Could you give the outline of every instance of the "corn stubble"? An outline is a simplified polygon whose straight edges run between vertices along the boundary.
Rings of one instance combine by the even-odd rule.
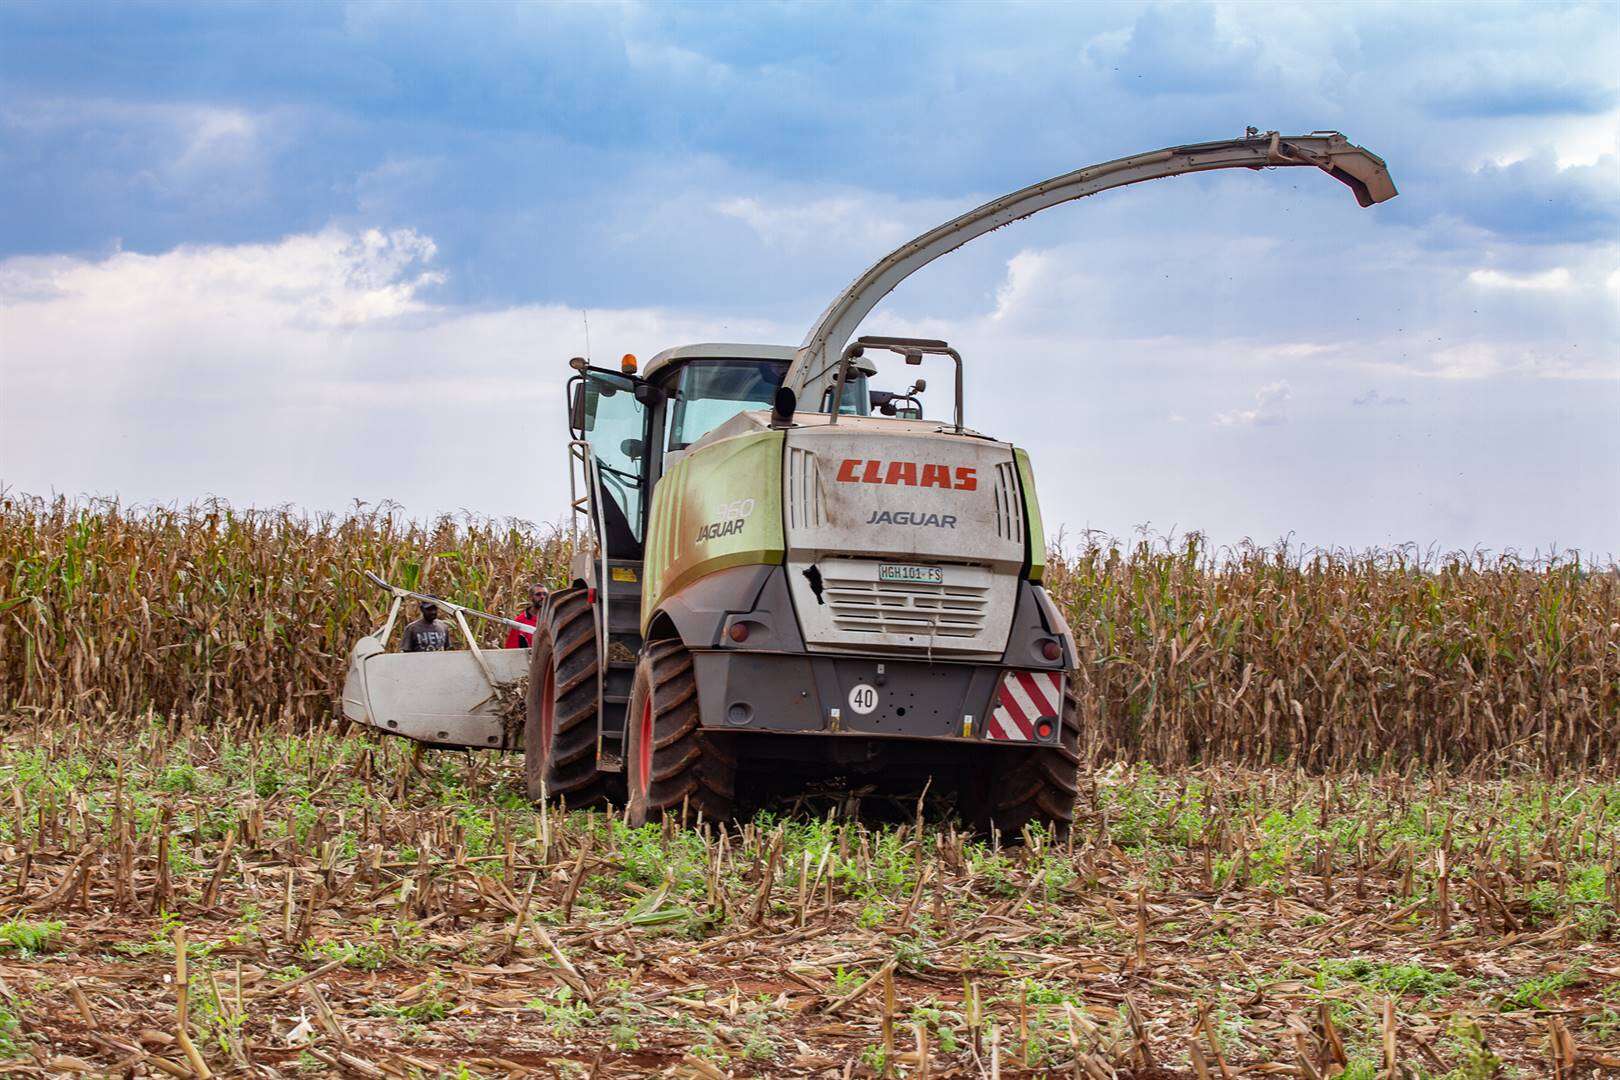
[[[1189,541],[1089,544],[1049,559],[1046,584],[1066,612],[1080,646],[1079,678],[1089,763],[1147,760],[1168,768],[1208,760],[1326,770],[1354,767],[1469,767],[1485,773],[1513,763],[1552,772],[1612,768],[1620,756],[1620,571],[1567,560],[1387,552],[1304,554],[1254,547],[1213,551]],[[419,524],[380,509],[333,517],[235,510],[220,502],[166,510],[4,496],[0,498],[0,694],[12,710],[178,718],[311,727],[332,723],[347,649],[383,618],[386,598],[362,578],[363,569],[485,610],[510,612],[520,605],[531,580],[563,585],[570,548],[563,530],[467,517]]]
[[[1300,774],[1297,770],[1115,768],[1086,776],[1069,836],[1030,831],[1011,845],[920,820],[878,828],[839,814],[629,829],[615,816],[527,806],[513,757],[435,753],[419,759],[401,741],[268,726],[252,734],[222,724],[178,733],[159,722],[109,735],[95,719],[62,715],[20,720],[0,734],[0,1056],[15,1075],[900,1077],[1371,1077],[1612,1076],[1619,1068],[1620,786],[1611,781]]]

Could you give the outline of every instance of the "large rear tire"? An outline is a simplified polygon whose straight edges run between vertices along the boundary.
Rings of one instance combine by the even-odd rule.
[[[543,793],[554,799],[565,799],[571,809],[605,805],[612,794],[608,777],[596,769],[598,656],[593,615],[585,588],[570,588],[553,594],[536,630],[531,655],[524,725],[525,792],[532,802],[540,802]]]
[[[1072,826],[1077,793],[1080,731],[1079,704],[1072,676],[1066,680],[1058,745],[1037,749],[994,748],[982,751],[989,760],[962,784],[963,812],[971,824],[985,831],[997,830],[1004,840],[1016,840],[1027,823],[1047,827],[1060,836],[1066,836]]]
[[[627,823],[634,827],[684,813],[689,820],[729,820],[734,807],[736,759],[728,737],[701,728],[698,695],[691,654],[678,639],[647,643],[639,657],[626,716]]]

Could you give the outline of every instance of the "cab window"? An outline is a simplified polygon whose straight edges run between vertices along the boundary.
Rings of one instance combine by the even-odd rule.
[[[668,451],[681,451],[740,412],[773,408],[775,393],[786,373],[787,361],[739,359],[689,361],[680,369],[668,427]]]
[[[646,464],[644,450],[647,427],[647,408],[636,398],[635,383],[624,376],[593,370],[584,377],[582,427],[595,460],[606,545],[613,557],[639,558],[644,521]]]

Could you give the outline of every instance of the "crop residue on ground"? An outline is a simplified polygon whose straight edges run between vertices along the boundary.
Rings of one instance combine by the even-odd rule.
[[[627,828],[599,813],[538,812],[523,801],[514,760],[430,752],[414,763],[407,745],[355,737],[139,726],[115,738],[97,721],[10,722],[1,750],[0,1051],[21,1072],[411,1075],[790,1075],[1377,1076],[1392,1063],[1416,1076],[1583,1076],[1620,1067],[1619,891],[1620,784],[1589,781],[1408,779],[1397,775],[1114,769],[1085,775],[1075,834],[1002,845],[966,838],[934,820],[877,826],[811,812],[723,829]]]

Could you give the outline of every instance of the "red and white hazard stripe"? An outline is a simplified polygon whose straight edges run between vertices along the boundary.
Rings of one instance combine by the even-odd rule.
[[[1043,737],[1036,729],[1041,720],[1049,721],[1048,732],[1055,731],[1060,721],[1063,687],[1063,673],[1042,671],[1009,671],[1003,675],[986,729],[986,738],[1005,741],[1035,741]]]

